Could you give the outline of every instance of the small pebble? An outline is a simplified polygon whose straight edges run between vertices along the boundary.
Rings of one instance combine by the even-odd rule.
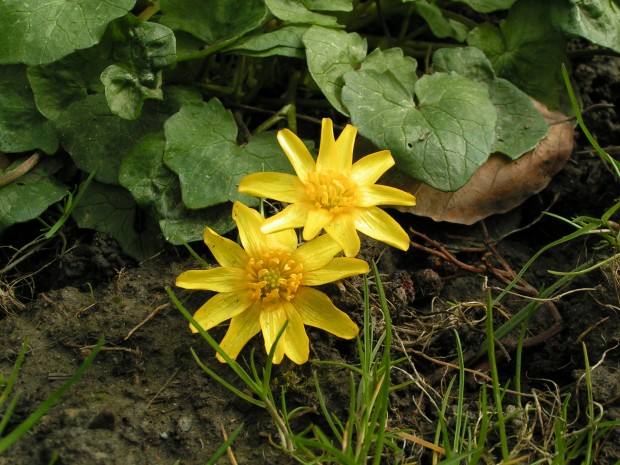
[[[192,425],[192,420],[190,417],[186,416],[182,416],[178,419],[177,424],[180,430],[184,432],[188,432],[191,429]]]

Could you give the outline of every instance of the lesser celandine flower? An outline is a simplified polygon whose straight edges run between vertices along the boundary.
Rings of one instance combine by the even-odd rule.
[[[338,242],[348,257],[357,255],[360,248],[360,240],[356,230],[376,239],[406,251],[409,245],[409,237],[400,225],[376,205],[415,206],[415,196],[398,189],[374,183],[395,163],[390,153],[387,149],[367,156],[352,164],[354,140],[358,129],[348,124],[338,138],[334,139],[332,120],[323,118],[319,154],[315,162],[303,142],[287,128],[278,133],[278,140],[298,176],[269,172],[251,174],[242,179],[239,186],[240,192],[256,196],[270,198],[290,204],[282,211],[267,220],[261,230],[266,233],[302,227],[304,240],[311,240],[323,229]]]
[[[197,311],[194,317],[205,331],[231,318],[230,326],[220,345],[231,358],[235,358],[248,341],[262,330],[266,351],[270,350],[279,332],[288,319],[288,324],[275,350],[274,363],[279,363],[285,355],[298,365],[307,362],[309,354],[309,340],[303,325],[316,327],[346,339],[355,338],[359,328],[346,314],[335,307],[327,295],[311,287],[369,271],[366,261],[353,258],[333,258],[342,249],[332,238],[324,235],[297,247],[297,237],[293,229],[266,235],[260,230],[266,221],[260,213],[237,202],[233,205],[233,218],[237,224],[242,247],[230,240],[220,236],[209,228],[205,229],[204,240],[221,267],[205,270],[191,270],[183,273],[176,279],[176,285],[184,288],[208,290],[218,292]],[[190,324],[193,333],[198,331]],[[224,361],[218,354],[218,360]]]

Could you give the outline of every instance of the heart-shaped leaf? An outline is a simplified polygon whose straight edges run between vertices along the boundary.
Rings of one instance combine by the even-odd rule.
[[[265,19],[268,13],[263,0],[244,0],[242,7],[233,7],[229,0],[161,0],[160,5],[163,15],[160,22],[174,30],[181,30],[187,32],[211,45],[218,43],[231,41],[258,27]]]
[[[165,117],[155,111],[144,112],[140,118],[132,121],[123,119],[112,113],[109,108],[104,95],[99,94],[90,96],[71,105],[55,122],[60,137],[64,148],[70,153],[77,167],[83,171],[90,172],[97,170],[95,179],[105,183],[118,184],[118,174],[122,157],[131,150],[135,143],[148,133],[161,131]],[[83,130],[83,121],[88,121],[88,131]]]
[[[400,170],[441,190],[452,191],[462,187],[476,170],[489,156],[493,140],[497,116],[485,86],[465,77],[455,74],[437,73],[421,77],[415,84],[416,105],[412,94],[389,72],[379,73],[373,70],[361,70],[347,73],[344,78],[346,84],[342,91],[343,102],[349,110],[353,124],[358,127],[360,133],[380,148],[391,150]]]
[[[3,32],[0,42],[0,63],[21,63],[36,65],[53,62],[77,50],[87,48],[99,42],[109,22],[128,13],[136,0],[108,0],[104,2],[97,0],[40,0],[29,2],[21,0],[3,0],[0,4],[0,28]]]
[[[129,192],[122,187],[107,185],[92,181],[72,212],[72,216],[80,228],[89,228],[105,233],[112,234],[126,254],[139,261],[147,259],[153,256],[162,249],[163,243],[157,223],[137,206]]]
[[[55,131],[50,122],[37,110],[33,94],[30,88],[26,85],[26,67],[22,65],[0,65],[0,151],[11,153],[22,152],[38,148],[49,154],[56,152],[59,142]]]
[[[165,124],[166,144],[164,161],[169,168],[179,175],[181,185],[183,202],[189,209],[200,209],[231,201],[239,200],[249,205],[256,204],[256,199],[238,192],[237,187],[239,180],[246,174],[262,171],[291,171],[290,164],[277,142],[275,133],[262,133],[250,140],[247,144],[240,146],[236,142],[238,130],[232,113],[224,108],[219,100],[213,99],[207,103],[183,105],[178,113],[169,118]]]
[[[462,188],[454,192],[442,192],[426,184],[418,182],[402,175],[398,175],[389,180],[391,184],[414,194],[418,200],[416,207],[396,207],[400,210],[431,218],[437,221],[444,221],[469,225],[494,214],[506,212],[516,207],[531,196],[545,188],[556,173],[561,170],[572,153],[574,141],[574,132],[572,123],[564,114],[549,111],[544,105],[534,102],[535,107],[542,114],[549,125],[549,132],[546,138],[541,141],[535,149],[513,161],[501,155],[492,155],[476,172]]]
[[[188,210],[181,200],[181,190],[178,176],[164,165],[163,159],[166,142],[162,133],[154,133],[143,138],[123,160],[121,165],[119,179],[122,185],[128,189],[139,206],[151,212],[158,221],[162,232],[168,242],[177,245],[187,242],[201,240],[205,225],[221,234],[230,231],[235,225],[231,217],[231,204],[227,203],[199,210]]]
[[[618,2],[601,0],[595,1],[576,1],[551,1],[551,17],[554,27],[567,34],[580,36],[594,43],[611,49],[620,53],[620,6]]]
[[[447,72],[454,72],[470,78],[486,86],[498,116],[495,132],[495,138],[491,151],[501,153],[513,159],[534,148],[547,132],[547,124],[528,96],[507,80],[496,77],[491,65],[483,52],[473,46],[464,48],[440,49],[433,56],[433,68],[438,71]]]
[[[570,62],[566,53],[566,38],[552,27],[548,3],[535,0],[521,0],[512,7],[506,19],[501,21],[499,27],[486,23],[472,31],[468,38],[468,43],[482,50],[491,62],[498,76],[509,80],[530,96],[554,109],[558,109],[563,102],[566,91],[561,75],[561,64]]]
[[[332,29],[313,25],[303,36],[303,42],[306,48],[307,66],[313,78],[325,96],[335,109],[348,116],[348,112],[341,102],[341,93],[344,82],[343,78],[344,74],[355,69],[367,55],[367,44],[365,39],[355,33],[348,33],[342,30]]]

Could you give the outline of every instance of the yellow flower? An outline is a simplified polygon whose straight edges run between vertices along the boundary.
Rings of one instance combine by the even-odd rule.
[[[278,133],[278,140],[294,169],[297,175],[270,172],[250,174],[240,181],[239,191],[253,196],[270,198],[290,204],[281,212],[266,220],[261,230],[267,233],[303,227],[303,238],[307,241],[313,238],[323,229],[340,245],[348,257],[356,256],[360,248],[360,240],[356,230],[376,239],[406,251],[410,243],[408,235],[396,221],[376,205],[394,205],[415,206],[415,196],[398,189],[374,183],[395,163],[388,150],[369,155],[352,164],[354,140],[358,129],[348,124],[336,141],[334,137],[332,121],[326,118],[322,121],[321,143],[316,163],[301,140],[287,128]]]
[[[335,307],[326,294],[307,286],[320,285],[369,271],[366,261],[353,258],[333,258],[342,248],[326,234],[297,247],[297,236],[292,229],[267,235],[260,231],[266,219],[256,211],[236,201],[233,207],[233,218],[237,224],[243,248],[231,240],[221,237],[209,228],[204,230],[204,240],[221,267],[205,270],[189,270],[177,277],[176,285],[183,288],[208,290],[218,292],[197,311],[194,317],[203,328],[207,330],[230,318],[230,326],[220,345],[231,358],[235,358],[248,341],[262,330],[267,353],[271,348],[278,333],[288,319],[288,324],[275,350],[274,363],[279,363],[285,355],[298,365],[307,362],[309,354],[309,340],[303,325],[316,327],[346,339],[355,338],[359,328],[346,314]],[[191,324],[192,332],[198,332]],[[218,360],[224,361],[218,354]]]

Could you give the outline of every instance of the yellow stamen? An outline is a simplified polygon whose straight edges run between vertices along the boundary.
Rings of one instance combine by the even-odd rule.
[[[354,206],[355,202],[355,192],[356,186],[351,179],[347,176],[329,170],[325,172],[313,172],[308,174],[308,180],[305,185],[307,194],[317,208],[325,208],[335,213],[342,209]]]
[[[301,282],[302,276],[303,265],[293,261],[288,253],[276,251],[264,253],[260,259],[251,258],[246,267],[251,289],[254,289],[253,298],[255,300],[263,299],[270,303],[274,303],[281,299],[288,301],[292,300]]]

